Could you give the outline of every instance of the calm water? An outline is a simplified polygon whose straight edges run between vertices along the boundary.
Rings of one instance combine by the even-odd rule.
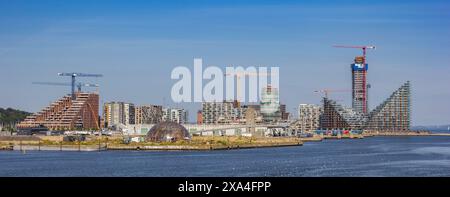
[[[292,147],[203,152],[185,152],[181,151],[161,152],[118,151],[98,152],[29,152],[25,154],[15,151],[0,151],[0,176],[183,176],[323,176],[450,176],[450,137],[373,137],[360,140],[327,140],[322,142],[308,143],[300,147]]]

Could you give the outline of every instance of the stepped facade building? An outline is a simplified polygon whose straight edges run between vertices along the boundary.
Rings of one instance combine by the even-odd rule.
[[[320,127],[323,129],[362,129],[370,131],[395,132],[402,132],[410,130],[410,109],[411,105],[410,94],[410,82],[408,81],[390,95],[391,96],[382,103],[367,115],[351,108],[346,108],[332,100],[324,97],[323,104],[323,114],[322,114]]]
[[[410,108],[411,104],[410,97],[410,83],[409,81],[404,84],[397,90],[391,94],[392,95],[372,111],[369,115],[369,120],[366,126],[366,130],[381,131],[409,131],[410,127]]]
[[[70,94],[53,103],[39,112],[29,116],[17,125],[18,129],[23,129],[41,127],[45,127],[51,130],[68,130],[81,129],[85,130],[90,129],[96,130],[100,129],[99,120],[99,95],[95,93],[90,93],[76,92],[73,100]]]
[[[320,120],[320,124],[322,129],[363,129],[366,122],[367,118],[363,113],[356,111],[351,108],[347,108],[328,98],[323,98],[323,113]]]

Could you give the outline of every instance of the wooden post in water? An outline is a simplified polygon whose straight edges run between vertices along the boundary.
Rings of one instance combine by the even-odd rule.
[[[62,145],[63,141],[61,141],[60,144],[60,151],[62,151]]]
[[[22,140],[20,140],[20,151],[22,151]]]
[[[41,139],[39,139],[38,146],[38,151],[42,150],[40,149],[41,143]]]
[[[81,151],[81,144],[80,137],[78,134],[78,151]]]

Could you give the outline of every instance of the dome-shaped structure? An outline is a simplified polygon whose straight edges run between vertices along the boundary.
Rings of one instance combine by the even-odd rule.
[[[182,140],[190,140],[191,138],[189,133],[187,129],[183,126],[177,123],[173,122],[163,122],[155,125],[151,128],[146,137],[146,141],[161,142],[172,142]]]

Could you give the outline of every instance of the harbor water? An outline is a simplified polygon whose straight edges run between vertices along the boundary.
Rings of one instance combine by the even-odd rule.
[[[354,176],[358,177],[399,176],[405,177],[418,176],[450,176],[450,136],[432,136],[408,137],[370,137],[363,139],[325,140],[321,142],[307,142],[303,146],[268,148],[214,151],[118,151],[84,152],[36,151],[29,151],[25,153],[18,151],[0,151],[0,176],[17,177],[77,177],[81,176],[108,177],[166,177],[202,177],[207,176],[230,177],[295,177],[300,176],[307,177]]]

